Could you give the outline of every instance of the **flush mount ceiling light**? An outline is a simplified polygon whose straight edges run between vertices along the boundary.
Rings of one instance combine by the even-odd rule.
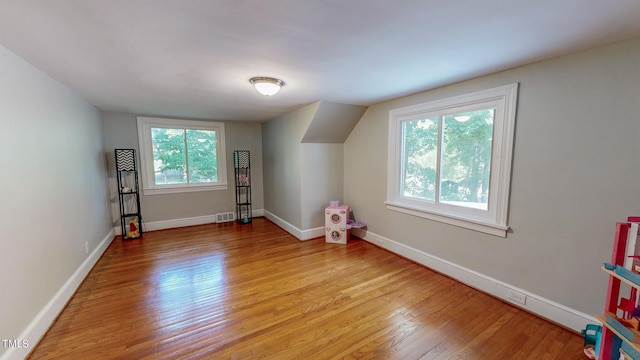
[[[263,95],[267,96],[271,96],[277,94],[282,86],[286,85],[282,80],[274,78],[268,77],[254,77],[249,80],[251,84],[255,87],[257,91]]]

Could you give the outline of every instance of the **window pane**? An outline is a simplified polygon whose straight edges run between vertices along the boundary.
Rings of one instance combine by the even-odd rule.
[[[418,198],[431,201],[435,200],[437,158],[438,136],[438,118],[427,118],[427,119],[404,121],[402,124],[403,141],[402,146],[402,163],[401,182],[402,186],[401,193],[404,196]]]
[[[493,108],[443,116],[443,126],[439,202],[485,210],[488,210],[488,199],[489,189],[494,111]]]
[[[187,142],[189,178],[189,183],[199,183],[218,182],[217,173],[216,144],[216,132],[207,130],[187,130]]]
[[[152,138],[152,146],[155,180],[155,184],[171,184],[186,183],[186,158],[184,142],[184,129],[151,128]]]

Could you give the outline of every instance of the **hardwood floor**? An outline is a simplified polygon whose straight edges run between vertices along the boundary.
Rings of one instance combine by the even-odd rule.
[[[266,219],[258,218],[248,225],[214,224],[145,233],[142,239],[125,241],[115,239],[31,355],[30,359],[243,359],[262,358],[285,359],[329,359],[352,358],[385,359],[585,359],[580,336],[359,239],[353,239],[346,245],[326,244],[323,238],[300,242]]]

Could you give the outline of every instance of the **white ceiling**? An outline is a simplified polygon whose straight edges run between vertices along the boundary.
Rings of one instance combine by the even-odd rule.
[[[640,35],[640,0],[253,0],[0,0],[0,43],[67,86],[104,111],[223,120],[267,120],[315,101],[327,101],[347,104],[366,105],[541,60]],[[269,97],[260,96],[247,81],[254,76],[280,77],[287,84],[277,96]]]

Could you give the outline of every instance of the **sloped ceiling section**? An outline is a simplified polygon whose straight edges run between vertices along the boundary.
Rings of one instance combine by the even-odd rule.
[[[343,143],[347,138],[366,110],[366,106],[353,105],[322,101],[319,105],[315,114],[309,125],[301,142],[304,143]]]

